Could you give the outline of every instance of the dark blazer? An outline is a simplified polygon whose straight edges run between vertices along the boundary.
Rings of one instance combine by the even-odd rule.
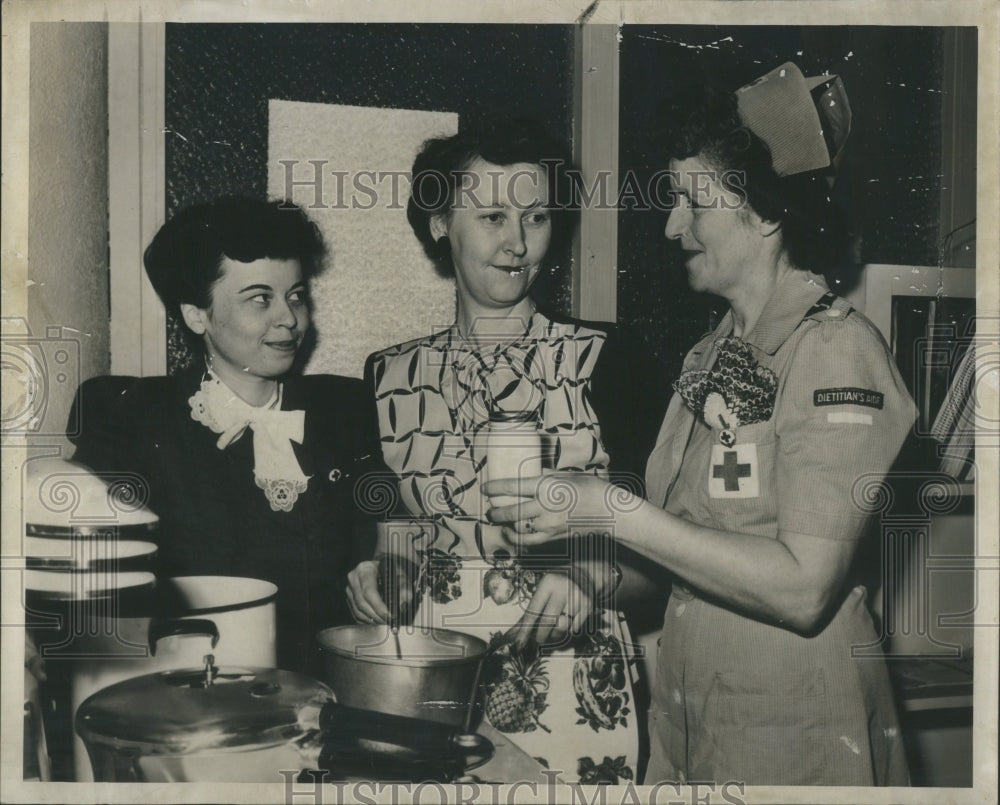
[[[367,401],[360,381],[338,376],[289,376],[284,382],[282,409],[305,411],[304,443],[292,445],[309,485],[290,512],[274,511],[254,481],[252,435],[249,430],[223,451],[216,446],[218,435],[192,418],[188,401],[200,385],[203,371],[195,368],[167,378],[99,377],[87,381],[79,388],[71,417],[79,416],[82,432],[72,439],[77,448],[74,459],[101,473],[129,472],[139,475],[145,481],[149,508],[160,517],[158,572],[160,576],[189,575],[244,576],[269,580],[278,585],[278,666],[293,670],[316,672],[315,633],[326,626],[349,621],[345,597],[346,574],[360,558],[372,555],[374,528],[354,507],[353,482],[365,469],[370,452],[365,422]]]

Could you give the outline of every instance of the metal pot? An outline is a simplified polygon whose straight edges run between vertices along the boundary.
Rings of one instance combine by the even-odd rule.
[[[401,629],[395,637],[387,625],[350,625],[322,630],[317,637],[323,655],[324,679],[330,686],[341,705],[411,718],[423,719],[459,727],[465,732],[470,731],[478,689],[481,667],[488,645],[481,639],[454,631],[439,629],[419,630]]]
[[[329,687],[302,674],[274,669],[215,666],[210,654],[202,667],[155,673],[123,681],[94,694],[81,704],[76,717],[76,730],[85,743],[93,767],[94,779],[100,782],[287,782],[282,772],[296,773],[316,767],[321,749],[321,711],[334,699]]]

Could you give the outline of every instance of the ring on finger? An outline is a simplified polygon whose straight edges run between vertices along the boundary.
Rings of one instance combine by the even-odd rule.
[[[534,523],[534,517],[528,517],[524,524],[524,530],[528,533],[535,533],[536,531]]]

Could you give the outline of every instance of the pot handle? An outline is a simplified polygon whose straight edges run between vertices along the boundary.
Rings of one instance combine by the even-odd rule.
[[[206,619],[172,619],[164,620],[154,619],[149,623],[148,638],[150,653],[155,657],[157,644],[163,638],[172,636],[193,634],[202,635],[211,638],[211,649],[216,647],[220,637],[218,628],[213,621]]]
[[[456,742],[459,750],[462,754],[465,760],[465,772],[469,772],[482,766],[492,759],[495,753],[495,747],[489,740],[483,739],[471,745],[465,746]]]

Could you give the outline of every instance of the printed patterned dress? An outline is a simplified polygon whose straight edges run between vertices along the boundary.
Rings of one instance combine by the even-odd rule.
[[[623,616],[613,611],[598,610],[585,634],[554,647],[517,649],[502,637],[520,619],[545,568],[510,553],[514,549],[486,519],[487,502],[480,489],[486,478],[486,438],[490,408],[537,411],[551,467],[605,475],[609,460],[589,398],[590,379],[605,343],[606,333],[574,323],[556,323],[536,311],[521,339],[490,339],[480,332],[477,345],[464,340],[456,327],[376,353],[366,366],[367,381],[375,391],[383,457],[398,478],[401,503],[415,516],[434,522],[433,535],[415,548],[420,566],[416,623],[467,632],[490,642],[493,649],[485,686],[484,716],[523,750],[567,781],[620,783],[633,779],[638,748],[633,692],[635,662]]]

